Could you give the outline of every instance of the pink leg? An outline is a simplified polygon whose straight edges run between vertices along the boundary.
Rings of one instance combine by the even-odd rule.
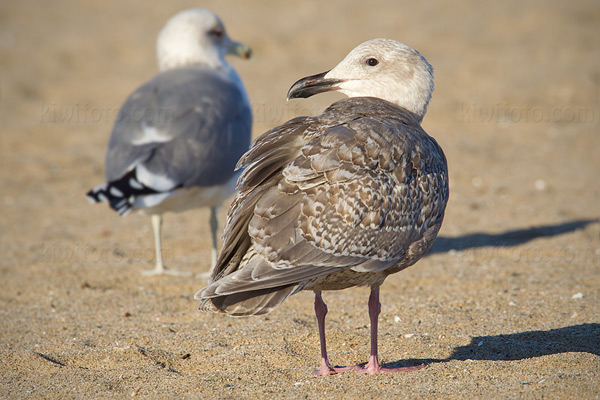
[[[379,364],[378,357],[378,317],[381,311],[381,305],[379,299],[379,287],[372,287],[372,288],[368,303],[369,307],[369,314],[371,326],[371,350],[369,360],[367,363],[356,366],[355,370],[360,373],[375,374],[382,372],[406,372],[420,369],[425,367],[425,365],[407,367],[391,368],[384,368]]]
[[[335,374],[338,372],[342,372],[353,368],[351,367],[332,367],[328,359],[326,346],[325,329],[325,317],[328,311],[327,306],[324,302],[320,291],[315,291],[315,298],[314,307],[318,325],[321,351],[321,364],[320,368],[313,371],[315,375],[325,376]]]
[[[314,374],[324,376],[334,374],[336,374],[329,362],[326,349],[325,326],[325,317],[328,311],[326,304],[324,302],[320,291],[315,291],[315,298],[314,307],[318,325],[321,353],[321,364],[320,368],[313,371]]]

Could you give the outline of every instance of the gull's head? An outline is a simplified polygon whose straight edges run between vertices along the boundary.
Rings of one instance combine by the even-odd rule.
[[[189,9],[181,12],[170,18],[159,34],[157,41],[157,51],[159,68],[162,72],[169,69],[193,65],[201,65],[213,68],[220,69],[228,67],[225,56],[231,54],[245,58],[249,58],[251,53],[250,48],[244,44],[236,42],[230,39],[220,18],[209,10],[203,9]]]
[[[309,97],[315,94],[327,91],[338,91],[350,97],[376,97],[393,103],[414,113],[422,119],[426,112],[433,90],[433,68],[420,53],[405,44],[389,39],[374,39],[363,43],[355,48],[335,67],[329,71],[304,78],[296,82],[290,89],[287,95],[288,99]]]

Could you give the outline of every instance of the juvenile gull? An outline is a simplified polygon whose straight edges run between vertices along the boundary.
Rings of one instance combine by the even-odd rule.
[[[251,110],[245,90],[237,73],[225,59],[226,53],[246,58],[250,57],[250,50],[246,45],[230,40],[219,17],[206,9],[193,9],[179,12],[169,20],[158,36],[157,51],[160,73],[131,94],[121,109],[111,135],[106,156],[106,182],[86,193],[91,202],[107,201],[122,217],[134,209],[151,216],[156,248],[156,267],[144,274],[179,273],[165,268],[161,251],[161,233],[162,213],[169,211],[178,212],[201,206],[210,207],[210,225],[212,237],[212,264],[216,264],[217,248],[217,209],[234,191],[239,173],[235,173],[235,165],[240,156],[249,149],[251,133]]]
[[[339,64],[330,71],[299,80],[289,89],[288,98],[308,97],[321,92],[336,90],[351,97],[334,103],[321,116],[296,118],[263,134],[239,161],[238,168],[245,167],[238,185],[239,191],[229,211],[222,250],[208,286],[195,295],[201,302],[200,309],[240,316],[268,313],[290,296],[302,290],[313,290],[321,347],[321,365],[315,374],[328,375],[349,369],[367,373],[414,370],[423,367],[383,368],[379,365],[377,350],[377,327],[380,310],[379,289],[386,277],[412,265],[426,253],[434,241],[441,226],[449,193],[447,165],[442,149],[420,126],[433,90],[432,68],[418,52],[406,45],[389,39],[375,39],[359,45]],[[327,310],[320,291],[345,289],[353,286],[370,286],[369,311],[371,326],[371,351],[368,363],[352,367],[332,367],[327,358],[324,323]]]

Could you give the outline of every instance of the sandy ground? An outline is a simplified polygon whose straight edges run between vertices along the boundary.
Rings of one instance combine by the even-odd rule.
[[[440,142],[448,157],[451,179],[451,198],[442,230],[431,254],[409,269],[388,279],[382,289],[383,312],[380,321],[380,351],[383,361],[395,365],[428,364],[414,373],[367,376],[349,373],[323,378],[310,374],[318,364],[319,346],[311,292],[296,295],[267,317],[237,319],[197,312],[193,294],[205,284],[203,278],[143,277],[140,272],[154,264],[150,221],[138,214],[122,219],[105,206],[88,205],[83,193],[103,180],[104,151],[116,112],[129,93],[156,73],[154,39],[167,17],[198,2],[92,1],[59,0],[51,2],[21,0],[0,2],[0,398],[248,398],[600,398],[600,51],[600,3],[596,1],[423,2],[419,5],[393,1],[201,2],[223,18],[232,37],[253,46],[254,59],[233,61],[246,84],[254,111],[254,136],[296,115],[317,114],[339,96],[327,95],[285,103],[285,92],[296,79],[334,67],[356,44],[373,37],[389,37],[406,42],[421,51],[436,69],[436,91],[423,127]],[[367,288],[324,293],[330,309],[327,332],[332,363],[343,365],[366,361],[368,354]],[[207,210],[165,216],[164,236],[166,259],[170,266],[200,274],[209,270],[210,248]]]

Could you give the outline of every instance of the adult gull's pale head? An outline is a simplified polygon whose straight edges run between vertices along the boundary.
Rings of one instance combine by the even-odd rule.
[[[244,44],[236,42],[230,39],[222,22],[217,15],[208,10],[197,8],[183,11],[170,18],[160,33],[157,40],[157,50],[159,69],[163,71],[174,68],[193,65],[200,65],[216,69],[230,69],[229,65],[224,58],[228,53],[245,58],[250,58],[250,48]]]
[[[304,78],[296,82],[290,89],[287,98],[304,98],[326,91],[338,91],[350,97],[375,97],[391,102],[412,112],[422,119],[426,111],[433,92],[433,68],[419,52],[404,44],[390,39],[373,39],[359,45],[355,48],[335,67],[329,71]]]

